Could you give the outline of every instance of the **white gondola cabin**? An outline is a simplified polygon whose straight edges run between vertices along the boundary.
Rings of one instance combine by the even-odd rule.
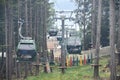
[[[36,48],[35,41],[31,39],[21,39],[18,44],[17,51],[17,57],[21,59],[35,59],[37,53],[36,52]]]
[[[81,42],[79,37],[73,36],[71,37],[69,37],[67,41],[67,50],[69,54],[81,54],[82,48]]]

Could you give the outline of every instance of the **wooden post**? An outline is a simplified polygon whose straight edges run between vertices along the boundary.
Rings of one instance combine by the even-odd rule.
[[[20,74],[20,62],[16,61],[16,75],[17,79],[19,79],[21,75]]]
[[[83,65],[82,60],[82,56],[80,56],[80,65],[82,66]]]
[[[38,75],[39,73],[39,53],[37,53],[37,57],[36,66],[36,70],[35,75]]]
[[[28,74],[28,63],[26,62],[24,62],[24,68],[25,74],[24,78],[27,78]]]
[[[32,68],[32,66],[31,62],[28,62],[28,68],[30,75],[33,75]]]

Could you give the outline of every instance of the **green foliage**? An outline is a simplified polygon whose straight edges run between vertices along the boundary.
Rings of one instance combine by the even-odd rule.
[[[48,31],[50,27],[53,27],[53,25],[55,22],[55,20],[53,18],[55,14],[55,9],[52,7],[54,7],[54,3],[49,3],[48,8],[48,24],[47,29]]]
[[[4,24],[4,1],[2,0],[0,0],[0,45],[4,45],[5,41],[5,32],[4,29],[5,31]],[[0,46],[0,50],[1,52],[1,47],[3,46]]]
[[[81,31],[80,31],[83,35],[82,39],[83,38],[82,42],[83,44],[83,49],[85,49],[85,51],[88,47],[87,46],[89,42],[90,41],[91,41],[90,36],[90,31],[89,33],[90,29],[90,26],[89,26],[91,22],[91,15],[92,5],[91,0],[74,0],[76,3],[78,7],[78,9],[76,11],[76,16],[77,22],[79,25]],[[88,42],[86,42],[87,40]]]
[[[0,4],[3,4],[4,2],[4,0],[0,0]]]
[[[11,19],[13,21],[12,27],[13,26],[13,30],[15,34],[14,36],[15,36],[15,45],[17,45],[18,44],[18,39],[19,37],[18,37],[19,35],[18,35],[18,28],[20,27],[18,26],[18,21],[19,19],[18,19],[18,16],[19,16],[19,18],[22,18],[23,20],[25,20],[25,0],[10,0],[10,8],[12,11],[11,11]],[[32,26],[34,26],[35,27],[35,24],[36,23],[35,20],[36,18],[35,18],[36,16],[35,15],[36,15],[36,12],[38,12],[38,15],[37,16],[39,20],[37,22],[39,22],[39,24],[37,26],[41,27],[42,25],[40,24],[42,22],[40,19],[41,19],[41,17],[43,17],[43,15],[42,16],[40,14],[42,14],[43,12],[41,12],[39,8],[40,8],[40,6],[43,6],[44,4],[43,4],[43,0],[31,0],[31,3],[33,3],[30,5],[30,0],[28,0],[27,4],[28,3],[28,18],[29,20],[28,20],[28,25],[30,25],[29,21],[30,22],[30,6],[32,7]],[[4,42],[5,43],[5,17],[4,16],[5,16],[5,3],[4,3],[5,0],[0,0],[0,45],[3,44],[2,42]],[[51,20],[52,18],[51,18],[51,15],[54,15],[54,13],[55,12],[53,8],[53,6],[54,4],[53,3],[47,3],[48,4],[47,13],[48,13],[47,19],[49,20],[46,24],[48,28],[49,26],[52,26],[53,23],[52,20]],[[24,35],[25,34],[25,27],[22,28],[22,33]],[[19,1],[19,5],[18,5],[18,1]],[[25,26],[25,22],[23,26]],[[39,10],[39,12],[37,10]],[[49,2],[47,1],[47,2]],[[33,31],[33,30],[32,31]]]
[[[101,45],[104,46],[108,46],[109,44],[109,1],[107,0],[103,0],[102,7],[102,17],[101,32]],[[90,31],[91,27],[90,23],[91,25],[90,19],[87,23],[87,18],[88,14],[87,14],[86,19],[85,17],[86,21],[87,24],[86,25],[87,27],[85,31],[85,35],[86,33],[85,38],[85,42],[86,46],[85,44],[85,49],[88,49],[87,44],[91,41],[90,36],[91,38],[91,29]],[[85,0],[85,14],[86,13],[92,13],[90,12],[91,6],[88,6],[88,4],[91,5],[91,1],[89,1]],[[83,2],[80,0],[75,0],[77,4],[79,2],[80,2],[80,6],[83,6]],[[84,9],[80,8],[81,9],[81,13],[82,15],[84,10]],[[84,18],[80,18],[82,20],[80,22],[82,23],[84,19]],[[81,17],[83,16],[80,15],[80,16]],[[79,14],[78,16],[79,18]]]
[[[103,6],[102,10],[103,8],[102,12],[103,10],[102,19],[101,32],[101,44],[104,48],[104,46],[108,46],[109,44],[109,14],[108,16],[109,12],[109,1],[108,0],[104,0],[102,6],[103,4]]]

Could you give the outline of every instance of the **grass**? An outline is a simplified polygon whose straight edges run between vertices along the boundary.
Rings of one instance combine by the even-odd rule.
[[[31,76],[26,79],[27,80],[93,80],[93,67],[90,66],[90,64],[88,65],[78,66],[68,67],[66,70],[65,74],[62,74],[60,70],[56,67],[54,69],[52,73],[47,73],[49,74],[42,72],[37,76]],[[104,58],[100,58],[100,64],[102,65],[99,69],[99,73],[101,78],[107,78],[106,79],[107,80],[109,77],[110,73],[109,72],[105,72],[101,71],[104,69],[104,64],[105,66],[108,62],[108,58],[110,57],[102,57]],[[103,80],[105,79],[103,79],[101,79]]]

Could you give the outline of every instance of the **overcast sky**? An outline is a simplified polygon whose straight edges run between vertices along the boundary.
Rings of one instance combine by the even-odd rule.
[[[75,2],[74,4],[73,0],[50,0],[50,2],[54,2],[55,6],[54,7],[56,11],[72,11],[76,9]],[[75,26],[73,21],[65,20],[65,25],[71,25]],[[60,26],[59,28],[60,28],[62,27],[59,25],[61,25],[61,21],[59,20],[57,20],[55,24],[56,25]],[[68,14],[65,16],[69,16],[70,18],[70,14],[66,13]],[[70,27],[72,26],[67,26]]]
[[[50,1],[55,3],[55,9],[59,11],[66,10],[74,10],[75,9],[75,5],[72,0],[50,0]]]

